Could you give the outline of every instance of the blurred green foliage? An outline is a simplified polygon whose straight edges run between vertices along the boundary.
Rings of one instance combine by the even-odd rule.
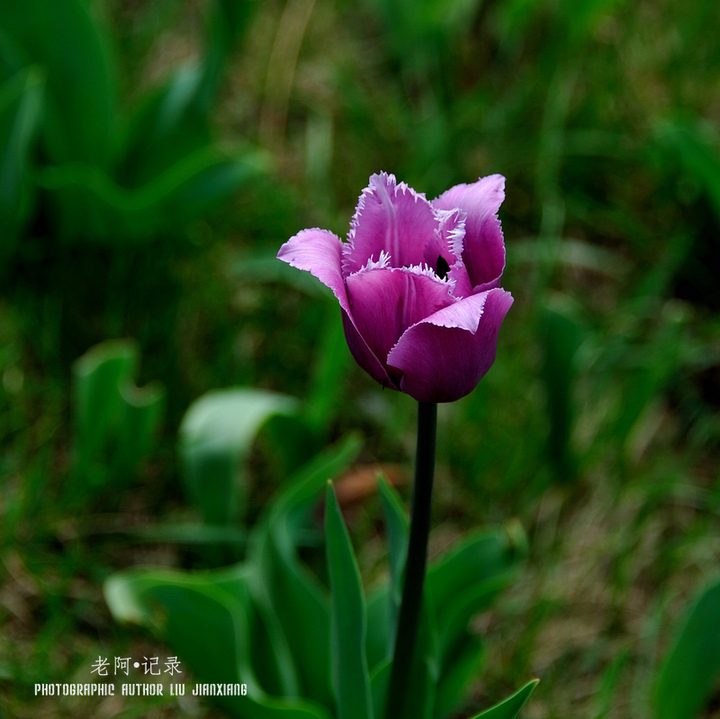
[[[216,2],[209,11],[207,51],[202,60],[182,67],[126,119],[119,114],[119,69],[106,29],[96,21],[91,7],[82,0],[62,0],[49,6],[43,2],[5,3],[0,13],[3,40],[0,44],[0,62],[8,86],[4,92],[11,96],[20,79],[32,72],[35,82],[25,80],[16,110],[16,122],[25,126],[25,133],[9,133],[8,150],[18,159],[5,170],[7,184],[19,187],[30,178],[35,186],[24,190],[44,193],[36,201],[52,214],[46,221],[59,242],[103,242],[124,243],[173,236],[219,201],[236,192],[264,168],[258,151],[242,150],[230,154],[210,139],[210,113],[227,56],[248,20],[247,3]],[[27,162],[38,101],[42,102],[36,163]],[[21,243],[21,220],[30,221],[26,213],[15,219],[15,234],[3,242]],[[38,76],[45,79],[38,99]]]
[[[349,438],[315,458],[288,479],[249,534],[247,559],[231,568],[201,573],[182,573],[159,569],[131,570],[114,574],[105,583],[105,595],[115,618],[151,627],[190,664],[200,682],[248,683],[248,695],[218,700],[229,716],[368,717],[383,704],[392,649],[395,597],[386,582],[375,587],[371,600],[367,601],[353,547],[332,486],[326,490],[324,533],[327,545],[329,591],[299,562],[298,551],[317,521],[313,510],[327,478],[347,468],[359,451],[357,439]],[[517,573],[519,552],[503,529],[468,536],[431,566],[428,578],[427,642],[417,651],[426,672],[416,707],[424,717],[446,717],[461,701],[481,665],[483,644],[468,632],[469,619],[488,606]],[[383,490],[389,527],[404,526],[397,551],[406,553],[407,520],[400,500],[386,483]],[[397,563],[393,583],[399,582]]]
[[[101,490],[117,492],[131,480],[140,464],[155,448],[164,409],[164,390],[156,384],[138,388],[132,382],[138,370],[138,348],[134,343],[127,341],[109,341],[92,348],[73,365],[76,446],[75,444],[75,463],[68,488],[64,493],[69,507],[87,503],[92,494]]]
[[[379,390],[351,363],[332,298],[273,259],[280,244],[304,226],[331,227],[341,234],[370,173],[385,169],[433,197],[452,185],[498,171],[507,177],[507,199],[500,211],[509,252],[504,284],[517,299],[501,333],[497,363],[472,396],[440,410],[436,541],[515,517],[528,534],[528,562],[506,601],[478,620],[483,635],[483,675],[473,684],[475,628],[457,649],[456,679],[472,687],[471,711],[490,705],[536,674],[542,680],[525,711],[531,717],[696,716],[715,701],[713,657],[678,690],[679,710],[661,701],[676,661],[705,650],[694,622],[715,610],[712,589],[674,630],[694,590],[717,577],[720,303],[717,240],[720,228],[720,48],[711,29],[720,22],[716,3],[624,2],[617,0],[369,0],[362,2],[203,0],[27,0],[0,3],[0,527],[3,639],[0,643],[0,706],[13,716],[78,716],[78,703],[33,698],[33,684],[75,676],[84,682],[98,654],[153,652],[145,635],[116,629],[98,589],[111,572],[150,562],[174,572],[214,567],[246,551],[246,528],[264,517],[274,491],[329,443],[357,428],[365,440],[360,462],[410,463],[413,425],[405,398]],[[220,525],[210,525],[190,486],[209,480],[174,451],[181,422],[195,400],[224,386],[298,397],[298,413],[260,422],[222,471],[238,496]],[[366,497],[349,517],[370,612],[383,556],[377,539],[382,497]],[[279,664],[256,655],[245,659],[269,693],[281,692],[299,635]],[[288,536],[253,549],[267,566],[286,566]],[[131,709],[151,717],[182,716],[185,707],[134,702]],[[113,411],[92,421],[91,397],[105,397]],[[220,590],[201,590],[199,603],[217,601]],[[138,344],[111,344],[88,348],[121,336]]]

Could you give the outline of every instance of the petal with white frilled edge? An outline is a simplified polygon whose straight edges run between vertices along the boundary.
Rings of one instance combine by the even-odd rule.
[[[282,245],[276,257],[298,269],[308,271],[325,285],[330,288],[344,310],[349,311],[346,289],[341,271],[342,248],[343,242],[330,231],[316,228],[303,230]]]
[[[425,247],[434,239],[437,228],[437,220],[432,207],[425,197],[403,183],[397,183],[394,175],[382,173],[371,176],[369,185],[360,196],[348,237],[348,242],[343,251],[343,273],[345,277],[361,269],[370,261],[378,261],[382,253],[388,253],[393,268],[423,264]]]
[[[332,290],[341,307],[346,336],[352,353],[358,363],[380,382],[386,385],[391,382],[383,366],[375,357],[365,341],[355,327],[351,314],[346,288],[341,271],[341,263],[343,242],[330,231],[315,228],[301,231],[280,247],[277,257],[294,267],[309,272]]]
[[[455,301],[449,294],[450,284],[435,277],[431,271],[418,268],[372,269],[359,272],[347,278],[346,283],[352,319],[357,330],[377,359],[386,366],[387,355],[400,337],[408,328],[424,319],[433,315]]]
[[[459,208],[466,213],[463,260],[475,292],[483,291],[498,286],[505,264],[505,246],[500,222],[496,214],[505,197],[504,187],[506,178],[497,174],[482,178],[473,184],[461,184],[450,189],[431,202],[434,208],[448,210]]]

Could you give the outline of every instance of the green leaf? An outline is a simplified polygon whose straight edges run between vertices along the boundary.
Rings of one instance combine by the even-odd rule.
[[[95,346],[75,362],[73,369],[75,385],[76,429],[81,451],[88,454],[93,454],[99,451],[109,434],[115,432],[117,419],[122,411],[122,396],[119,387],[131,379],[137,368],[138,352],[137,346],[130,342],[121,340],[106,342]]]
[[[245,719],[330,719],[329,715],[321,706],[297,697],[276,698],[268,696],[263,690],[255,675],[250,650],[252,608],[248,586],[252,579],[253,570],[250,566],[239,565],[225,570],[191,574],[162,570],[132,570],[114,574],[106,581],[104,590],[107,603],[117,621],[135,623],[152,629],[177,652],[179,657],[190,665],[199,683],[246,683],[248,692],[246,696],[212,698],[230,716]]]
[[[548,453],[558,479],[562,481],[569,481],[574,477],[576,470],[576,460],[571,444],[571,435],[576,413],[573,396],[577,371],[576,355],[583,337],[581,326],[573,314],[573,310],[556,301],[553,305],[543,308],[540,316],[539,331],[543,354],[542,377],[545,385],[549,419]]]
[[[296,548],[317,504],[319,497],[328,478],[336,477],[350,465],[357,455],[361,446],[358,438],[351,435],[336,445],[327,449],[295,473],[268,504],[267,514],[253,531],[247,554],[259,569],[259,582],[255,590],[257,603],[267,607],[277,617],[295,665],[303,695],[312,697],[329,707],[333,704],[328,668],[330,664],[330,611],[325,589],[298,559]]]
[[[421,717],[431,710],[434,717],[447,716],[457,708],[471,683],[476,679],[482,658],[482,642],[468,632],[468,624],[474,615],[491,604],[497,594],[513,579],[518,549],[504,530],[472,534],[441,558],[431,564],[428,571],[422,621],[415,652],[418,660],[413,667],[413,690],[407,716]],[[407,519],[398,496],[385,482],[380,481],[380,495],[388,529],[392,591],[386,586],[373,591],[368,606],[369,628],[367,645],[368,657],[375,675],[391,653],[395,622],[391,608],[395,602],[399,602],[400,580],[404,563],[404,545],[407,528]]]
[[[720,675],[720,581],[716,580],[700,593],[687,613],[677,636],[659,672],[655,689],[656,719],[696,719],[707,704]]]
[[[161,87],[147,96],[132,117],[124,144],[125,150],[121,175],[134,187],[143,184],[170,168],[174,163],[211,142],[210,124],[212,105],[216,99],[229,56],[245,30],[257,4],[249,0],[214,0],[206,6],[206,49],[202,59],[185,64]]]
[[[264,153],[249,149],[230,153],[208,146],[180,159],[163,173],[137,188],[122,187],[104,171],[86,164],[72,163],[45,168],[39,176],[40,185],[46,190],[58,216],[58,234],[67,241],[82,239],[107,242],[128,241],[147,241],[162,235],[166,237],[184,230],[188,223],[229,197],[240,188],[267,171],[268,163]]]
[[[165,395],[161,385],[153,383],[141,388],[136,387],[133,380],[139,365],[139,347],[133,340],[111,340],[94,346],[73,364],[76,441],[75,494],[83,495],[93,488],[108,481],[123,482],[134,472],[138,464],[152,449],[156,440],[165,406]]]
[[[393,649],[394,636],[395,632],[394,623],[391,627],[391,610],[392,600],[390,596],[389,583],[385,583],[370,590],[368,594],[367,608],[368,624],[366,652],[371,673],[375,673],[380,666],[390,661]]]
[[[437,683],[437,691],[434,716],[438,719],[451,715],[461,707],[472,685],[479,678],[484,659],[483,644],[478,637],[467,635],[460,646],[456,648],[451,661],[445,663]]]
[[[318,438],[317,434],[308,422],[303,411],[305,402],[300,413],[292,416],[277,415],[270,419],[263,429],[263,456],[268,462],[268,475],[276,477],[289,477],[296,471],[318,454],[326,444]]]
[[[439,681],[438,644],[438,634],[432,602],[432,598],[429,594],[425,593],[420,619],[420,623],[413,651],[413,659],[409,682],[410,692],[401,714],[397,719],[432,719],[435,715],[435,706]]]
[[[33,65],[32,61],[27,54],[14,38],[7,33],[3,27],[0,27],[0,81],[4,82],[10,79],[19,72]]]
[[[397,619],[402,597],[402,587],[407,551],[409,520],[404,507],[400,498],[384,477],[378,476],[378,483],[379,494],[385,522],[388,545],[390,570],[389,615],[389,623],[387,627],[387,633],[388,653],[392,652],[397,623]]]
[[[467,628],[473,616],[490,607],[493,601],[501,591],[510,585],[516,575],[512,568],[507,571],[487,579],[481,580],[461,591],[449,602],[442,616],[438,615],[440,624],[442,660],[447,660],[457,651],[461,649],[467,636]]]
[[[370,688],[370,680],[365,651],[365,642],[367,625],[366,604],[359,571],[349,536],[331,483],[328,483],[326,494],[325,525],[327,548],[327,556],[331,590],[331,612],[332,666],[339,719],[372,719],[373,711]]]
[[[255,601],[260,595],[257,590],[260,583],[258,567],[246,563],[236,565],[225,570],[219,570],[213,577],[216,584],[235,596],[247,597],[248,601],[248,632],[249,658],[260,686],[269,694],[284,697],[300,695],[296,668],[280,624],[269,602]]]
[[[517,692],[507,699],[491,708],[482,712],[472,719],[515,719],[538,684],[538,680],[532,680]]]
[[[121,622],[139,624],[151,629],[176,651],[182,662],[190,665],[199,683],[254,683],[250,668],[244,666],[243,606],[240,599],[213,585],[208,576],[194,576],[166,570],[131,570],[112,575],[105,583],[104,591],[106,600],[115,619]],[[232,698],[221,698],[220,702],[232,713]]]
[[[174,543],[190,545],[212,545],[225,544],[239,546],[244,545],[247,535],[246,531],[230,526],[215,526],[203,524],[196,522],[149,525],[122,530],[124,533],[137,537],[144,542],[167,543]]]
[[[381,667],[393,656],[397,619],[402,597],[402,588],[406,558],[409,519],[403,504],[397,493],[383,477],[378,477],[379,494],[384,517],[389,548],[390,574],[390,589],[381,593],[375,593],[371,604],[372,618],[371,632],[373,636],[368,638],[368,658],[373,657],[373,697],[375,706],[381,705],[384,713],[385,695],[378,697],[377,692],[386,690],[387,677],[378,674]],[[434,619],[433,598],[426,591],[423,601],[418,632],[415,642],[410,679],[411,693],[403,709],[402,716],[396,719],[429,719],[434,716],[438,679],[437,672],[438,636]],[[381,661],[376,665],[381,631],[386,653]],[[384,607],[377,607],[377,601],[383,601]]]
[[[427,578],[427,595],[433,599],[438,632],[438,659],[439,665],[436,706],[436,716],[444,716],[456,709],[474,679],[482,658],[482,643],[474,636],[468,633],[468,626],[473,616],[489,607],[500,591],[510,584],[515,575],[517,552],[507,533],[503,530],[489,532],[485,531],[471,535],[430,566]]]
[[[18,241],[21,230],[29,214],[31,201],[30,164],[29,152],[39,124],[43,85],[42,72],[36,67],[31,67],[18,73],[0,87],[0,225],[2,232],[0,243],[0,263],[12,254]]]
[[[510,579],[509,571],[513,569],[517,559],[515,549],[507,533],[503,530],[477,532],[468,536],[428,568],[426,590],[432,595],[441,633],[448,624],[448,614],[467,609],[468,604],[477,606],[477,611],[486,606],[490,601]]]
[[[386,703],[389,680],[392,666],[392,661],[390,657],[386,657],[383,661],[376,666],[371,672],[370,683],[373,702],[373,712],[375,717],[383,717],[386,712]]]
[[[390,568],[393,593],[393,600],[397,602],[398,608],[401,596],[402,586],[402,580],[406,557],[409,526],[409,519],[400,497],[383,476],[378,476],[378,483],[379,494],[384,517],[389,548]]]
[[[206,523],[220,525],[237,521],[243,512],[246,489],[243,475],[245,460],[261,427],[272,415],[293,413],[297,410],[297,403],[293,398],[265,391],[252,389],[213,390],[193,403],[182,420],[179,436],[179,452],[187,491]]]
[[[199,109],[207,111],[215,98],[219,87],[225,65],[232,50],[245,33],[258,3],[248,0],[215,0],[210,6],[207,21],[207,33],[206,50],[202,70],[202,80],[198,86],[197,103]]]
[[[53,162],[79,161],[106,168],[112,158],[117,112],[117,84],[116,71],[107,36],[93,17],[86,2],[82,0],[25,0],[21,2],[0,2],[0,26],[25,52],[30,62],[42,66],[47,78],[48,101],[43,115],[45,136],[48,152]]]
[[[642,434],[643,418],[652,413],[654,405],[676,376],[683,363],[683,348],[686,344],[687,318],[681,308],[674,301],[668,301],[662,308],[659,321],[647,339],[647,343],[637,350],[626,351],[626,373],[618,398],[618,407],[611,431],[612,435],[623,441],[632,455],[633,444],[637,439],[637,427]]]
[[[120,176],[129,187],[136,188],[151,181],[166,171],[186,156],[199,150],[210,143],[209,118],[197,108],[197,94],[202,79],[201,70],[196,63],[189,63],[182,67],[161,87],[146,96],[131,117],[123,145],[124,149]]]
[[[713,206],[716,216],[720,218],[720,141],[713,127],[696,116],[665,118],[656,121],[654,129],[658,144],[665,153],[675,156],[690,179],[705,190]]]

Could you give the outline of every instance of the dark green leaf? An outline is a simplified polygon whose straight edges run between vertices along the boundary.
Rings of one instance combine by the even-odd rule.
[[[436,710],[438,716],[444,716],[455,708],[474,679],[473,674],[480,665],[482,645],[476,638],[468,633],[468,626],[473,616],[490,606],[497,594],[513,580],[517,553],[506,531],[500,530],[472,534],[429,567],[427,581],[427,592],[434,602],[439,641],[438,654],[439,667],[438,694]]]
[[[200,545],[207,544],[211,545],[224,544],[239,546],[244,545],[247,533],[243,530],[230,526],[212,526],[195,522],[190,522],[181,524],[171,524],[143,525],[142,527],[125,530],[128,534],[138,537],[142,541],[148,542],[171,543],[194,545]]]
[[[542,378],[545,384],[549,418],[548,451],[559,481],[570,481],[576,473],[576,461],[571,444],[571,434],[576,412],[574,406],[573,395],[577,373],[576,355],[583,336],[580,324],[572,315],[570,309],[556,302],[553,307],[547,307],[542,310],[539,326],[543,355]]]
[[[148,96],[141,104],[131,120],[125,144],[122,177],[134,187],[149,181],[168,169],[182,158],[211,143],[210,115],[228,58],[239,38],[243,35],[256,4],[248,0],[212,0],[205,14],[207,25],[206,51],[203,57],[182,67],[159,89]]]
[[[476,682],[480,674],[484,656],[482,643],[477,637],[468,635],[454,653],[451,661],[444,665],[438,680],[435,704],[435,719],[440,719],[451,715],[461,707],[472,685]]]
[[[716,134],[698,116],[689,118],[664,118],[656,122],[655,130],[658,143],[665,152],[676,157],[689,177],[707,192],[716,214],[720,219],[720,143]]]
[[[29,212],[31,202],[30,165],[29,152],[39,123],[43,84],[42,72],[36,67],[31,67],[18,73],[0,87],[0,225],[2,232],[0,243],[0,262],[11,255],[18,241],[20,232]]]
[[[385,616],[379,622],[377,616],[373,617],[372,633],[386,632],[385,644],[387,648],[387,658],[391,658],[393,654],[398,612],[400,608],[405,564],[406,560],[409,520],[401,499],[383,477],[378,477],[379,493],[385,521],[389,549],[390,571],[390,590],[375,596],[374,601],[380,598],[386,603]],[[436,691],[438,684],[438,637],[432,595],[426,591],[423,601],[418,632],[415,643],[409,684],[412,688],[403,708],[402,716],[395,719],[431,719],[435,714]],[[380,698],[375,695],[384,686],[379,677],[373,682],[374,701],[375,705],[384,703],[385,697]],[[375,639],[367,641],[373,657],[376,652],[374,645],[380,643]],[[377,615],[378,608],[373,607],[373,614]],[[378,672],[381,662],[373,671]]]
[[[389,551],[390,566],[394,598],[399,602],[402,586],[402,579],[406,556],[409,525],[409,520],[401,499],[397,493],[389,484],[383,476],[378,476],[378,488],[385,522]]]
[[[655,689],[656,715],[658,719],[694,719],[700,715],[716,686],[720,671],[720,581],[716,581],[701,592],[687,613],[677,636],[660,670]]]
[[[328,565],[331,589],[331,625],[333,678],[339,719],[372,719],[373,711],[370,688],[370,681],[365,650],[367,620],[365,599],[359,571],[351,543],[332,485],[329,482],[326,495],[325,523]]]
[[[196,100],[201,79],[201,69],[194,63],[182,66],[165,85],[144,98],[130,120],[126,138],[123,143],[124,147],[120,176],[127,186],[137,188],[151,181],[168,170],[183,158],[210,144],[209,118],[198,110]]]
[[[368,625],[366,653],[370,670],[373,674],[378,670],[379,666],[388,662],[392,654],[395,629],[394,628],[394,621],[391,627],[391,600],[388,582],[369,591],[367,606]]]
[[[329,707],[333,704],[328,668],[330,664],[330,615],[326,591],[298,560],[296,547],[328,478],[336,477],[350,465],[359,452],[360,444],[358,437],[352,436],[323,452],[293,475],[269,505],[268,513],[253,531],[248,554],[259,569],[259,581],[256,589],[257,603],[268,606],[277,618],[293,659],[304,696],[311,696]]]
[[[426,593],[423,599],[423,604],[418,631],[413,652],[413,659],[410,674],[409,684],[410,690],[400,716],[395,719],[432,719],[435,715],[435,706],[440,667],[438,660],[438,635],[432,607],[432,598]]]
[[[164,410],[165,392],[156,382],[141,388],[136,387],[133,380],[138,368],[139,350],[138,345],[129,339],[103,342],[93,347],[73,364],[76,435],[76,482],[75,493],[84,494],[95,484],[110,480],[125,481],[154,445]],[[95,472],[93,467],[100,467],[102,471]]]
[[[215,0],[210,6],[207,21],[207,39],[205,56],[203,60],[202,77],[197,96],[197,105],[200,111],[207,111],[215,98],[221,81],[223,70],[230,54],[245,33],[257,4],[251,0]]]
[[[380,476],[378,480],[378,488],[385,522],[388,545],[390,569],[389,626],[388,644],[390,653],[397,623],[397,615],[400,607],[402,592],[402,584],[407,551],[409,520],[400,498],[384,477]]]
[[[136,623],[152,628],[177,651],[182,660],[192,667],[199,683],[247,683],[247,696],[213,698],[228,715],[242,719],[330,719],[323,707],[297,697],[275,698],[267,696],[257,679],[251,660],[250,645],[252,612],[248,587],[252,572],[250,567],[237,566],[227,570],[189,574],[159,570],[139,570],[116,573],[105,583],[105,596],[112,613],[119,621]]]
[[[95,167],[75,163],[45,168],[38,178],[47,191],[59,218],[58,234],[68,240],[84,239],[107,242],[126,241],[144,241],[182,231],[190,221],[196,219],[209,209],[224,200],[267,169],[267,158],[257,151],[247,150],[230,155],[213,147],[204,147],[177,162],[160,175],[138,188],[129,189],[121,186],[106,173]]]
[[[373,714],[377,717],[383,717],[386,712],[386,704],[388,685],[392,664],[392,660],[388,657],[376,666],[372,671],[370,680],[373,705]]]
[[[507,571],[513,567],[516,559],[515,550],[505,530],[475,532],[468,536],[437,561],[432,563],[428,571],[427,582],[428,589],[432,594],[438,616],[442,615],[454,601],[459,594],[480,584],[498,577],[503,577]]]
[[[184,416],[179,432],[179,452],[187,490],[206,523],[222,525],[237,521],[244,511],[245,497],[244,463],[260,428],[273,414],[296,412],[298,402],[284,395],[253,389],[233,389],[210,392],[193,403]]]
[[[515,719],[538,684],[538,680],[533,680],[527,684],[517,692],[507,699],[491,708],[473,717],[473,719]]]
[[[455,652],[463,645],[467,636],[467,628],[473,616],[490,607],[493,601],[501,591],[510,585],[515,577],[515,572],[512,568],[504,572],[476,583],[457,593],[447,605],[443,613],[438,615],[438,619],[440,631],[441,655],[444,661],[450,660]]]
[[[54,162],[83,162],[100,167],[108,167],[114,151],[117,83],[116,72],[107,37],[83,0],[25,0],[21,2],[0,2],[0,26],[25,52],[30,62],[40,64],[47,76],[48,102],[43,116],[46,142],[50,156]]]

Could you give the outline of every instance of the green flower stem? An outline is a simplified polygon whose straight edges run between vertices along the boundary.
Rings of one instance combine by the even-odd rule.
[[[415,474],[408,548],[401,603],[399,612],[393,659],[387,697],[386,719],[395,719],[401,715],[406,699],[416,637],[421,613],[427,558],[427,547],[431,521],[432,492],[434,475],[437,419],[437,404],[420,402],[418,406],[418,423]]]

